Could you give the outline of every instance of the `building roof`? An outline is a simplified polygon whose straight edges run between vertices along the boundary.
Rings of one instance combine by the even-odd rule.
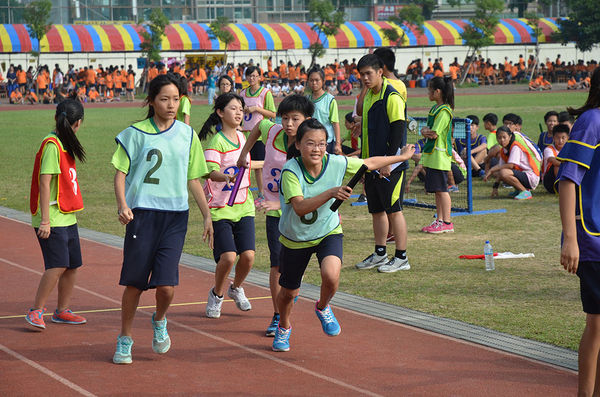
[[[115,24],[113,25],[53,25],[41,44],[41,53],[62,52],[66,53],[87,52],[115,52],[140,51],[141,37],[139,33],[148,27],[135,25]],[[235,40],[229,45],[228,50],[276,50],[307,49],[318,36],[312,29],[313,23],[281,23],[279,24],[230,24]],[[363,48],[389,46],[390,42],[384,38],[380,29],[394,27],[399,30],[397,26],[386,22],[354,21],[345,23],[335,37],[326,38],[322,33],[319,37],[326,48]],[[168,25],[162,45],[162,51],[224,50],[224,44],[218,41],[209,39],[209,28],[208,24],[188,23]],[[464,45],[460,35],[469,20],[434,20],[425,22],[423,36],[413,29],[407,35],[404,46],[423,46]],[[0,53],[21,53],[38,50],[38,41],[30,38],[26,25],[15,24],[11,25],[0,25]],[[533,32],[526,19],[501,19],[495,34],[495,44],[527,44],[536,42]],[[539,37],[539,42],[551,42],[551,33],[559,31],[555,18],[543,18],[539,20],[544,33]]]

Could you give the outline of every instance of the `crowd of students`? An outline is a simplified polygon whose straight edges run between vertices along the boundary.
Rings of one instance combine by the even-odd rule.
[[[25,72],[20,65],[11,64],[6,76],[6,90],[10,103],[21,104],[28,102],[33,105],[40,103],[48,104],[61,102],[75,92],[75,99],[81,102],[105,102],[120,101],[123,95],[126,102],[134,100],[134,90],[136,83],[136,74],[130,64],[127,71],[123,65],[104,68],[100,63],[96,69],[91,65],[76,70],[73,65],[68,65],[67,71],[63,72],[57,63],[51,73],[48,65],[40,66],[36,73],[32,66]],[[0,83],[3,80],[0,74]]]
[[[484,59],[481,55],[468,58],[461,64],[456,56],[453,62],[449,64],[447,71],[444,67],[443,58],[428,59],[426,66],[420,58],[412,61],[406,69],[406,78],[412,80],[429,79],[433,77],[441,77],[449,74],[455,83],[466,74],[465,83],[477,83],[486,85],[507,84],[514,82],[520,82],[531,77],[530,84],[530,89],[552,89],[552,83],[558,82],[560,75],[566,81],[571,81],[568,88],[589,88],[589,78],[598,65],[594,59],[585,63],[582,59],[577,62],[562,62],[560,53],[554,63],[547,57],[545,62],[537,64],[534,56],[530,55],[527,62],[522,55],[514,62],[505,56],[503,63],[492,63],[491,59]]]

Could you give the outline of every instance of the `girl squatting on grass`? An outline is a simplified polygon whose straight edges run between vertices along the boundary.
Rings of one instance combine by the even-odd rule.
[[[232,193],[232,185],[239,173],[236,164],[246,141],[244,134],[236,129],[244,119],[244,99],[237,94],[227,93],[219,96],[215,102],[214,111],[201,129],[199,136],[202,141],[212,134],[212,128],[220,123],[223,129],[213,135],[204,154],[207,162],[206,180],[204,187],[212,217],[215,234],[214,259],[217,264],[215,271],[215,286],[209,291],[206,309],[207,318],[220,318],[225,291],[234,300],[239,310],[250,311],[252,306],[246,297],[242,286],[253,265],[255,253],[255,226],[254,221],[255,211],[252,194],[249,190],[250,182],[250,172],[244,175],[232,206],[227,205]],[[235,264],[235,279],[228,288],[227,284],[228,277]],[[245,159],[250,164],[250,155]],[[239,259],[236,265],[235,260],[239,254]]]
[[[156,309],[150,321],[154,332],[152,347],[156,353],[163,354],[170,349],[171,341],[167,331],[166,313],[174,296],[174,286],[178,285],[178,266],[186,235],[189,212],[188,193],[189,188],[204,217],[203,239],[212,247],[213,228],[210,212],[199,180],[207,171],[201,143],[191,127],[175,119],[179,104],[180,96],[177,77],[171,74],[158,76],[151,81],[145,102],[149,107],[146,119],[134,124],[120,133],[116,138],[118,146],[111,161],[116,169],[114,186],[118,209],[118,219],[126,228],[121,276],[119,284],[125,286],[122,301],[122,323],[113,360],[115,364],[131,364],[132,330],[133,322],[142,292],[156,288]]]
[[[352,189],[346,186],[341,186],[344,179],[356,173],[364,163],[371,170],[409,159],[414,153],[414,145],[406,145],[399,156],[371,157],[364,160],[335,155],[326,154],[328,134],[324,126],[317,119],[308,119],[298,127],[295,145],[287,152],[290,159],[283,168],[281,176],[280,200],[282,211],[279,227],[281,233],[280,272],[279,284],[281,289],[277,297],[277,306],[280,312],[280,320],[272,347],[273,351],[289,351],[290,347],[289,341],[292,329],[290,319],[294,299],[298,294],[302,278],[312,254],[316,253],[320,265],[322,281],[320,299],[316,302],[315,311],[325,333],[330,336],[337,336],[342,330],[329,305],[338,287],[343,253],[342,229],[338,212],[331,211],[330,207],[335,199],[346,200],[351,196]]]
[[[562,238],[561,263],[568,272],[579,275],[583,309],[586,314],[586,325],[580,342],[578,359],[579,367],[579,396],[591,396],[600,394],[600,374],[598,364],[600,357],[600,209],[599,204],[600,198],[600,67],[592,75],[588,99],[582,107],[577,109],[568,108],[569,114],[578,117],[570,133],[569,139],[556,159],[562,162],[558,175],[559,206],[563,231]]]
[[[82,264],[82,260],[75,212],[83,210],[83,202],[77,176],[75,159],[85,162],[85,151],[76,135],[83,121],[84,109],[80,102],[73,99],[68,99],[61,102],[57,107],[55,115],[55,129],[45,137],[36,156],[32,178],[30,198],[30,208],[32,215],[32,221],[44,258],[45,271],[40,281],[33,306],[26,317],[26,322],[39,329],[46,329],[43,316],[47,299],[58,282],[58,298],[57,307],[52,316],[51,322],[69,324],[85,324],[86,319],[73,313],[68,308],[75,284],[78,269]]]

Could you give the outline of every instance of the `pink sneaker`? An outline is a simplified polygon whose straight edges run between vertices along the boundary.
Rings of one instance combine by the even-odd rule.
[[[422,229],[423,232],[435,234],[443,233],[442,228],[441,230],[443,222],[440,221],[436,219],[432,224]]]
[[[440,222],[442,223],[441,228],[443,233],[452,233],[454,232],[453,223],[447,224],[443,223],[445,222]]]
[[[437,224],[438,220],[436,219],[434,219],[434,220],[430,225],[426,226],[421,229],[422,232],[426,232],[432,227],[436,224]]]

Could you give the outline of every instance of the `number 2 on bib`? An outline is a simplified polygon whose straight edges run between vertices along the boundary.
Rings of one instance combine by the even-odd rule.
[[[150,150],[147,155],[146,161],[151,162],[153,157],[156,156],[157,160],[154,166],[149,170],[144,179],[143,183],[153,184],[158,185],[161,179],[152,177],[153,174],[159,169],[161,165],[163,160],[163,156],[160,150],[155,148]]]

